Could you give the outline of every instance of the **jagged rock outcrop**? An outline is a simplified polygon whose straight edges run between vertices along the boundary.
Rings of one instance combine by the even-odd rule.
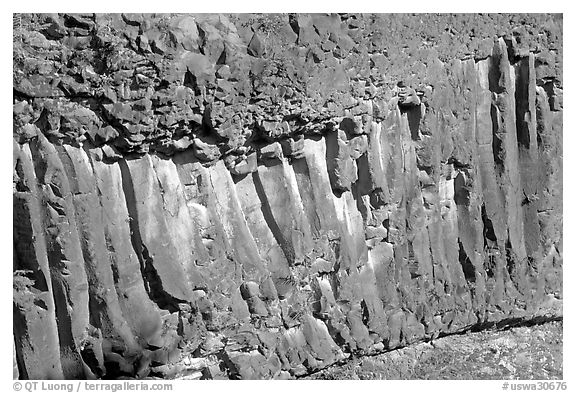
[[[207,378],[292,378],[323,368],[352,354],[371,354],[474,326],[562,314],[562,20],[551,15],[264,15],[16,14],[14,27],[14,338],[18,377],[36,379],[193,376]]]

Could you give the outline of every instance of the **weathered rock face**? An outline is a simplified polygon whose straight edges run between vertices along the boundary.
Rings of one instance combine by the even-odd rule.
[[[546,15],[133,15],[15,15],[14,60],[14,341],[19,378],[100,378],[192,375],[207,378],[289,378],[328,366],[352,354],[368,354],[479,325],[562,314],[562,19]],[[393,96],[397,81],[404,80],[410,92]]]

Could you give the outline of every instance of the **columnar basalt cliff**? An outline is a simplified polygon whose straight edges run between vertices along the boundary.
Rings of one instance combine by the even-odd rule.
[[[286,378],[307,374],[350,356],[375,353],[473,327],[562,315],[562,16],[553,15],[256,15],[14,14],[14,127],[13,136],[14,322],[15,372],[20,378],[46,379],[139,377]]]

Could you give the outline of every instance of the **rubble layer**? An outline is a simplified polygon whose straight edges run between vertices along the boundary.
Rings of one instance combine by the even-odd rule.
[[[352,355],[373,354],[472,327],[562,314],[562,19],[554,15],[266,15],[14,14],[14,38],[14,342],[18,377],[36,379],[177,377],[228,379],[288,378],[306,375]]]

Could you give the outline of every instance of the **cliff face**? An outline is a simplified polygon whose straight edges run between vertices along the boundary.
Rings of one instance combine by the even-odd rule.
[[[548,16],[470,15],[20,15],[14,16],[14,338],[19,377],[35,379],[197,374],[207,378],[282,378],[302,375],[354,354],[369,354],[476,326],[562,314],[562,18]],[[413,105],[399,105],[394,86],[401,80],[413,88]]]

